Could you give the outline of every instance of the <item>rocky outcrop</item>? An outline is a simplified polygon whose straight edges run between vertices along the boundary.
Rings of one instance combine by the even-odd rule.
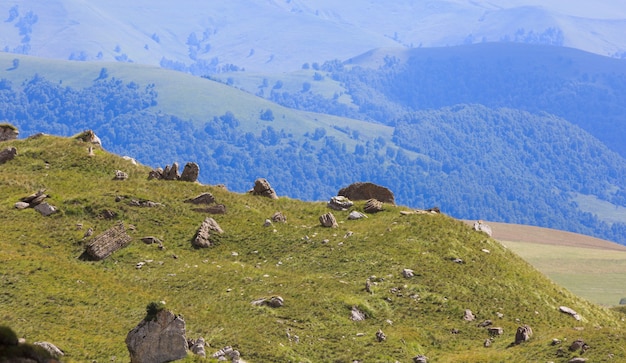
[[[222,234],[223,231],[216,221],[212,218],[208,217],[203,222],[199,228],[192,242],[192,245],[197,248],[205,248],[213,246],[216,242],[216,234]]]
[[[185,335],[185,322],[182,317],[174,314],[166,309],[163,309],[157,312],[154,320],[143,320],[134,328],[128,333],[125,341],[130,354],[130,359],[131,363],[162,363],[178,360],[186,357],[188,345]]]
[[[127,233],[123,223],[121,222],[94,238],[86,247],[85,253],[91,260],[102,260],[109,256],[114,252],[130,244],[131,238]]]
[[[14,147],[9,147],[11,148],[6,148],[0,151],[0,164],[3,164],[13,159],[17,154],[17,149]]]
[[[198,178],[199,174],[199,167],[197,163],[191,162],[187,162],[183,170],[182,175],[179,175],[179,166],[177,162],[175,162],[170,166],[166,165],[165,169],[159,168],[154,169],[148,173],[148,180],[154,179],[161,180],[177,180],[191,182],[196,182]]]
[[[271,199],[278,199],[278,197],[276,193],[267,180],[263,178],[260,178],[256,180],[253,188],[251,192],[253,195],[257,195],[267,197]]]
[[[376,199],[369,199],[366,203],[364,207],[364,211],[367,213],[375,213],[379,212],[383,210],[383,203],[380,201]]]
[[[357,182],[339,190],[338,195],[346,197],[351,200],[363,200],[376,199],[384,203],[395,204],[395,198],[393,193],[388,188],[380,186],[370,182]]]
[[[344,196],[333,196],[327,204],[328,207],[334,210],[340,211],[344,211],[347,210],[354,205],[354,203]]]
[[[14,126],[6,123],[2,123],[1,125],[0,123],[0,142],[13,140],[17,139],[19,133],[18,129]]]

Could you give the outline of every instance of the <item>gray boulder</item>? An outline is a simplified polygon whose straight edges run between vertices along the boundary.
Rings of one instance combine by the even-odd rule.
[[[0,123],[0,142],[4,141],[8,141],[17,139],[19,133],[18,129],[14,126],[6,123],[2,123],[1,125]]]
[[[0,164],[4,164],[4,163],[13,159],[17,154],[17,149],[14,147],[9,147],[11,148],[6,148],[0,151]]]
[[[278,199],[278,197],[276,193],[267,180],[263,178],[258,178],[260,179],[255,180],[255,183],[252,192],[253,195],[258,195],[270,198],[271,199]]]
[[[347,210],[354,205],[354,203],[344,196],[333,196],[327,204],[328,207],[334,210],[340,211],[344,211]]]
[[[338,226],[337,222],[333,214],[329,212],[319,217],[320,222],[323,227],[332,228],[337,228]]]
[[[188,162],[183,169],[183,171],[180,177],[180,180],[183,181],[192,182],[196,182],[198,178],[199,174],[199,168],[198,164],[192,162]]]
[[[101,260],[109,256],[114,252],[130,244],[131,238],[127,233],[123,223],[121,222],[94,238],[86,247],[85,254],[90,258],[94,260]]]
[[[154,320],[143,320],[134,328],[128,333],[125,341],[130,354],[130,359],[131,363],[163,363],[178,360],[186,357],[188,345],[185,335],[185,323],[182,317],[178,316],[163,308],[163,310],[158,311]]]
[[[559,309],[563,313],[571,315],[575,320],[580,321],[581,319],[580,315],[574,310],[568,307],[564,306],[560,306]]]
[[[46,202],[44,202],[35,206],[34,209],[39,212],[42,216],[49,216],[53,214],[58,212],[59,211],[55,207],[51,205]]]
[[[43,348],[52,356],[58,358],[62,356],[64,356],[64,352],[53,344],[52,343],[43,341],[44,342],[34,342],[33,345],[35,345],[39,346]]]
[[[195,237],[192,242],[193,246],[197,248],[205,248],[213,246],[215,244],[216,240],[215,234],[222,234],[223,231],[216,221],[212,218],[208,217],[203,221],[197,232]]]

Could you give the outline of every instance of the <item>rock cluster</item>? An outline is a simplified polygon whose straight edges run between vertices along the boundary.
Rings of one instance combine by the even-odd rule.
[[[44,201],[48,197],[45,193],[45,189],[41,189],[38,191],[28,196],[21,198],[19,202],[15,203],[15,208],[20,209],[33,208],[37,211],[44,216],[48,216],[59,211],[53,206]]]
[[[164,169],[160,168],[154,169],[149,172],[148,179],[167,180],[177,180],[191,182],[196,182],[199,175],[199,165],[193,162],[188,162],[183,169],[182,175],[179,175],[179,166],[177,162],[174,162],[171,166],[167,165]]]

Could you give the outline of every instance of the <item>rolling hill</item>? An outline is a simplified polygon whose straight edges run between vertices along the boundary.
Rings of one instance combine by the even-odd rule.
[[[615,0],[601,0],[591,4],[562,1],[510,0],[497,2],[464,0],[416,2],[403,0],[386,3],[358,0],[343,1],[311,0],[265,1],[236,0],[225,2],[198,2],[185,0],[174,3],[163,1],[138,1],[128,2],[117,0],[83,2],[72,0],[39,1],[35,0],[7,0],[0,5],[0,48],[8,52],[58,59],[119,61],[163,66],[200,75],[232,69],[278,73],[297,70],[306,62],[322,62],[333,59],[344,60],[374,48],[387,47],[417,48],[450,46],[502,41],[565,46],[584,50],[605,56],[622,57],[626,51],[626,42],[622,36],[626,31],[625,11],[622,2]]]
[[[208,353],[228,345],[236,347],[247,362],[292,361],[304,362],[407,361],[418,355],[427,355],[430,362],[542,361],[580,357],[581,351],[569,352],[569,343],[581,338],[591,348],[581,355],[591,360],[626,359],[624,313],[595,305],[577,297],[552,282],[493,239],[444,214],[400,214],[410,208],[386,205],[383,211],[358,221],[346,220],[349,211],[333,212],[339,221],[337,228],[321,228],[318,217],[329,210],[324,203],[303,201],[282,197],[277,200],[227,191],[222,187],[177,181],[147,180],[148,168],[97,148],[90,157],[87,144],[76,139],[44,136],[5,142],[2,147],[16,147],[19,155],[0,166],[1,251],[0,260],[2,322],[28,341],[47,340],[64,349],[67,361],[124,360],[127,353],[123,338],[144,316],[146,303],[164,300],[167,308],[185,317],[188,337],[203,336],[209,344]],[[200,223],[208,216],[183,201],[207,191],[228,208],[226,214],[212,216],[224,230],[211,248],[196,249],[190,244]],[[78,259],[91,240],[122,220],[132,239],[131,244],[99,262]],[[59,211],[45,218],[32,208],[17,210],[14,203],[42,187]],[[255,307],[252,300],[277,295],[285,299],[283,308]],[[516,328],[527,323],[534,333],[528,341],[512,346]],[[265,228],[262,222],[280,210],[288,220]],[[476,325],[488,319],[504,333],[490,337],[486,329]],[[349,318],[353,306],[366,314],[366,319],[357,323]],[[577,310],[581,321],[558,311],[561,305]],[[163,248],[141,242],[146,235],[161,239]],[[135,206],[133,199],[158,203],[154,208]],[[128,173],[128,180],[113,180],[116,168]],[[463,321],[465,309],[472,309],[477,321]],[[380,328],[387,338],[379,343],[374,336]],[[414,277],[403,278],[402,269],[414,270]],[[372,284],[370,294],[364,289],[367,278]],[[362,210],[364,203],[358,201],[353,209]],[[90,237],[84,233],[89,227],[95,232]],[[492,346],[483,347],[489,337]],[[551,345],[556,338],[561,345]]]

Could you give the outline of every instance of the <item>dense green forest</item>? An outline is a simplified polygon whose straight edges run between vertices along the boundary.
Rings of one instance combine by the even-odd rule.
[[[105,73],[86,88],[78,89],[51,82],[37,75],[17,86],[5,79],[0,80],[0,118],[17,126],[23,137],[40,132],[70,136],[85,129],[94,129],[108,151],[137,158],[140,162],[155,167],[178,162],[196,161],[201,166],[201,182],[212,184],[225,184],[231,191],[246,192],[257,177],[266,177],[280,195],[307,200],[326,200],[337,193],[338,189],[356,181],[370,181],[387,186],[394,192],[398,203],[417,208],[440,207],[442,211],[457,218],[493,220],[543,226],[578,232],[626,243],[626,224],[606,224],[592,214],[581,211],[573,201],[573,194],[595,195],[616,205],[626,205],[624,160],[587,133],[556,116],[503,108],[494,109],[472,104],[406,113],[390,122],[396,127],[392,144],[382,138],[360,142],[357,130],[347,130],[358,142],[356,147],[349,147],[320,128],[303,139],[296,139],[282,129],[275,129],[270,121],[256,133],[242,131],[238,120],[231,111],[200,123],[152,110],[158,103],[158,95],[153,85],[144,85],[107,77]]]

